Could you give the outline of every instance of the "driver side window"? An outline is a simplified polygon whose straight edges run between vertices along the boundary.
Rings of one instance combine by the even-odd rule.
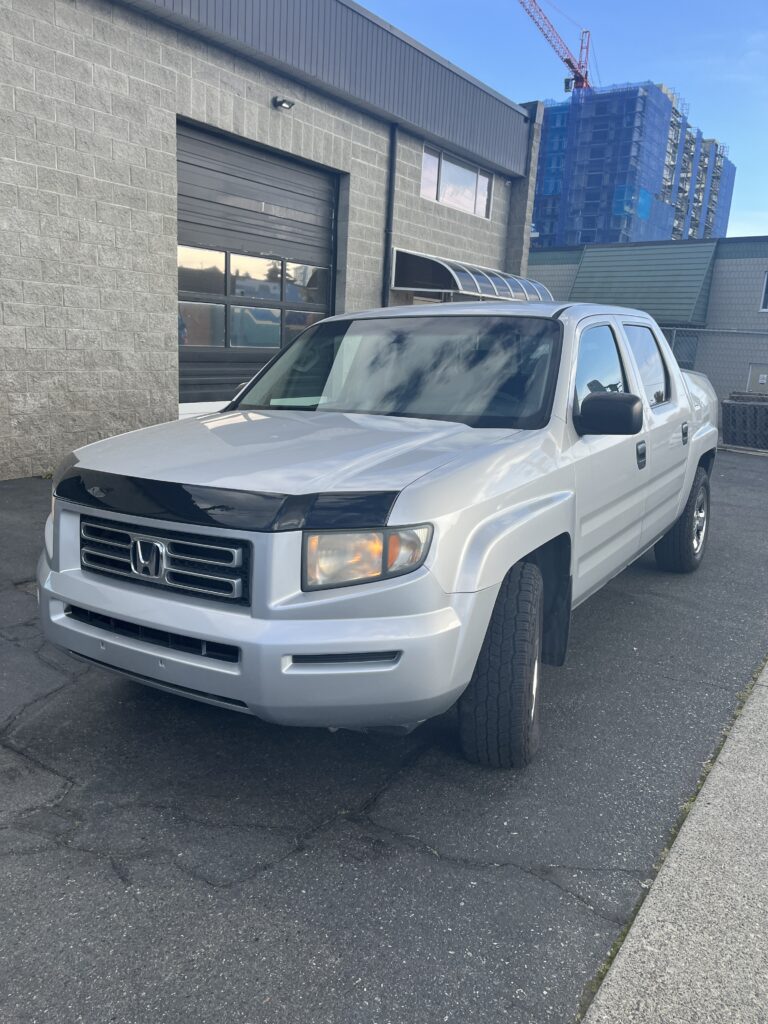
[[[582,401],[590,394],[600,392],[627,392],[626,378],[613,332],[608,324],[586,328],[581,336],[577,361],[575,394],[576,410],[580,408]]]

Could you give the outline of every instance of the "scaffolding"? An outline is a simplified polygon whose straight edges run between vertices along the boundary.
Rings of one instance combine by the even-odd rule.
[[[534,217],[538,233],[535,247],[693,238],[719,237],[725,234],[735,171],[724,148],[713,140],[704,140],[700,131],[689,125],[686,106],[674,90],[650,82],[575,90],[569,101],[546,104],[540,147]]]

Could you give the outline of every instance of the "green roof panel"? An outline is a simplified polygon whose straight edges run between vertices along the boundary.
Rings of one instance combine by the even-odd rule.
[[[571,301],[593,302],[643,309],[660,322],[672,325],[703,325],[705,320],[716,240],[692,243],[608,246],[586,246],[570,295]]]

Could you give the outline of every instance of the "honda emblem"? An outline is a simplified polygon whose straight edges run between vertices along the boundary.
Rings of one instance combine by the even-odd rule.
[[[131,569],[133,574],[150,579],[159,579],[164,569],[164,557],[163,546],[156,541],[144,539],[133,539],[131,546]]]

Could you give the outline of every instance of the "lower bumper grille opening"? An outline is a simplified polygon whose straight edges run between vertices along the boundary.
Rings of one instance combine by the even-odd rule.
[[[68,606],[65,611],[68,616],[81,623],[95,627],[116,635],[136,639],[155,646],[228,663],[238,663],[240,659],[240,649],[235,646],[206,640],[144,626],[76,606]]]

